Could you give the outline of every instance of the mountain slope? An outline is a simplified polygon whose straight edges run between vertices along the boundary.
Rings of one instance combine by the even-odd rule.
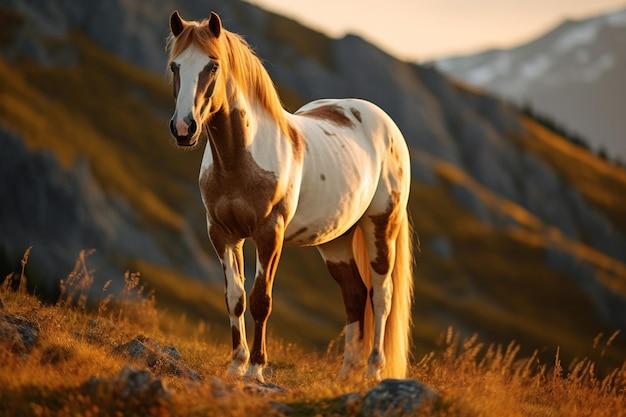
[[[621,115],[626,102],[626,9],[612,13],[577,21],[569,20],[529,43],[507,50],[492,50],[472,55],[442,59],[435,62],[436,67],[459,79],[519,103],[531,104],[533,108],[554,118],[572,132],[581,135],[589,141],[594,149],[605,149],[611,156],[626,160],[626,122]]]
[[[267,63],[267,67],[290,109],[321,96],[357,96],[379,103],[398,122],[411,148],[413,181],[410,207],[423,250],[417,257],[415,320],[416,352],[422,353],[434,346],[440,333],[451,325],[466,335],[478,332],[483,340],[503,343],[518,340],[529,354],[536,348],[550,361],[558,344],[564,358],[589,355],[595,335],[626,328],[626,283],[623,212],[626,181],[621,172],[588,153],[571,153],[564,140],[540,126],[500,100],[453,83],[433,69],[402,63],[353,35],[335,41],[290,21],[241,2],[206,3],[193,1],[162,1],[149,6],[120,1],[92,16],[91,2],[46,3],[53,11],[16,2],[11,10],[0,9],[1,19],[14,23],[2,39],[0,114],[0,130],[7,131],[2,145],[22,140],[32,152],[20,151],[25,161],[40,159],[43,149],[62,163],[50,163],[41,176],[21,176],[19,166],[1,174],[12,200],[31,202],[36,223],[17,206],[2,205],[2,274],[18,269],[23,250],[34,243],[28,274],[36,288],[52,287],[71,270],[78,249],[95,247],[98,259],[88,258],[89,265],[96,268],[96,291],[110,278],[120,282],[124,269],[139,270],[146,285],[155,290],[157,303],[195,321],[208,321],[215,332],[229,333],[226,309],[220,309],[222,276],[209,246],[196,182],[201,152],[182,152],[172,147],[166,126],[172,111],[171,92],[163,76],[163,45],[169,11],[176,6],[187,18],[202,18],[212,6],[221,14],[227,27],[244,34]],[[342,331],[343,311],[340,294],[314,248],[287,248],[279,267],[270,333],[310,348],[322,349]],[[60,222],[54,211],[40,202],[50,200],[49,193],[33,194],[33,190],[47,187],[52,176],[60,177],[72,198],[63,203],[84,214],[83,222]],[[623,362],[624,338],[618,338],[603,360],[611,365]],[[49,251],[53,242],[63,257],[48,256],[52,263],[36,262],[37,253]],[[129,230],[147,244],[132,245],[132,251],[120,244]],[[94,226],[96,239],[63,231],[80,230]],[[57,232],[49,234],[46,222],[59,221]],[[42,19],[57,29],[44,31],[37,24]],[[245,271],[254,271],[253,256],[249,256]],[[208,293],[201,296],[196,281],[203,282]],[[154,64],[148,57],[156,57],[157,44],[162,62]],[[105,31],[119,31],[113,36],[104,36]]]

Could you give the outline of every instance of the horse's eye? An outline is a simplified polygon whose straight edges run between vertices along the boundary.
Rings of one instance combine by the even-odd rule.
[[[170,65],[170,70],[174,73],[175,73],[178,67],[178,66],[175,62],[171,62]]]
[[[211,74],[216,74],[219,68],[219,64],[218,63],[214,63],[211,69]]]

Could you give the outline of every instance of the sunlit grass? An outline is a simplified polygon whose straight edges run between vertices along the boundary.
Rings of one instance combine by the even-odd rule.
[[[425,382],[440,389],[451,402],[451,415],[517,416],[604,416],[619,415],[626,405],[626,363],[605,377],[599,377],[595,374],[594,363],[585,358],[563,365],[558,348],[554,353],[554,362],[542,363],[537,359],[536,352],[528,357],[520,356],[520,346],[512,342],[508,346],[480,344],[477,337],[462,339],[450,329],[445,337],[443,350],[426,356],[414,366],[413,375]],[[610,344],[610,338],[604,342]]]
[[[341,352],[335,344],[324,352],[307,351],[294,344],[271,339],[269,347],[274,358],[269,365],[268,380],[286,389],[284,393],[263,394],[251,392],[245,381],[225,374],[229,359],[228,343],[215,339],[212,332],[199,329],[190,333],[170,332],[159,325],[164,315],[156,310],[154,297],[142,295],[140,275],[128,273],[125,278],[125,288],[112,299],[106,296],[90,307],[81,304],[80,297],[68,297],[72,289],[67,286],[56,305],[43,304],[33,296],[13,291],[5,285],[0,292],[3,304],[2,315],[19,314],[39,324],[41,341],[27,354],[14,353],[0,342],[0,400],[5,415],[183,415],[187,416],[218,415],[230,416],[281,415],[274,402],[285,404],[301,416],[333,415],[333,406],[341,395],[350,392],[364,394],[375,383],[365,380],[340,383],[334,378],[341,362]],[[597,376],[594,363],[587,359],[578,360],[567,366],[561,362],[559,350],[553,351],[553,363],[542,363],[536,354],[523,356],[519,345],[513,342],[506,346],[482,344],[476,336],[464,339],[450,329],[441,338],[441,345],[432,352],[418,357],[410,367],[409,376],[432,387],[445,397],[435,413],[444,416],[491,416],[514,415],[553,416],[616,416],[626,408],[626,363],[605,376]],[[187,379],[152,369],[154,376],[163,380],[172,395],[168,398],[144,398],[140,396],[122,399],[113,390],[85,391],[81,386],[92,377],[114,378],[129,361],[126,357],[112,353],[114,347],[126,342],[139,333],[178,347],[185,364],[205,378],[203,382],[190,383]],[[78,288],[89,280],[89,272],[78,261],[76,269],[64,284]],[[610,345],[615,335],[594,340],[595,345]],[[347,415],[358,415],[358,402],[343,412]]]
[[[422,254],[417,256],[416,294],[414,311],[415,337],[419,342],[415,349],[415,355],[423,354],[425,349],[430,349],[442,327],[433,326],[433,313],[448,311],[447,322],[462,329],[466,326],[480,334],[483,341],[518,340],[525,354],[530,354],[533,346],[541,347],[539,356],[544,362],[551,357],[550,349],[561,345],[563,358],[568,361],[589,354],[594,336],[600,332],[611,333],[616,329],[600,322],[594,315],[581,313],[595,310],[594,301],[583,289],[571,283],[572,279],[546,266],[546,249],[552,245],[570,250],[595,267],[601,279],[610,280],[616,287],[626,280],[626,271],[605,262],[606,256],[582,244],[568,240],[559,233],[546,233],[548,225],[536,224],[537,220],[523,213],[520,219],[534,219],[520,222],[518,226],[498,230],[480,221],[454,199],[444,184],[468,184],[473,187],[471,180],[454,170],[446,170],[441,177],[444,183],[431,186],[413,183],[410,202],[416,228],[422,242]],[[602,362],[602,368],[610,368],[622,362],[624,355],[624,343],[621,338],[617,347],[613,345]],[[444,258],[431,247],[432,240],[443,235],[451,243],[451,258]],[[487,197],[483,204],[506,213],[510,205],[498,206],[498,198],[482,188],[479,193]]]

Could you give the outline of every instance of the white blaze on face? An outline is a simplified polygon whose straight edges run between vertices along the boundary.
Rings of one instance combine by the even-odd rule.
[[[176,101],[174,125],[179,136],[187,136],[188,130],[191,120],[197,120],[200,116],[198,113],[199,109],[195,108],[199,76],[202,71],[212,60],[201,50],[195,46],[193,44],[172,61],[178,67],[179,87]]]

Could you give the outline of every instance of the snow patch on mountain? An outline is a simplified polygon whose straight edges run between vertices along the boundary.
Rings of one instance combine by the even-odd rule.
[[[434,66],[453,77],[520,104],[530,104],[538,112],[554,119],[570,131],[580,135],[588,141],[593,149],[605,149],[611,158],[626,160],[626,121],[619,112],[626,106],[626,8],[615,12],[578,21],[568,20],[531,42],[507,50],[489,50],[472,55],[447,58],[434,62]]]

